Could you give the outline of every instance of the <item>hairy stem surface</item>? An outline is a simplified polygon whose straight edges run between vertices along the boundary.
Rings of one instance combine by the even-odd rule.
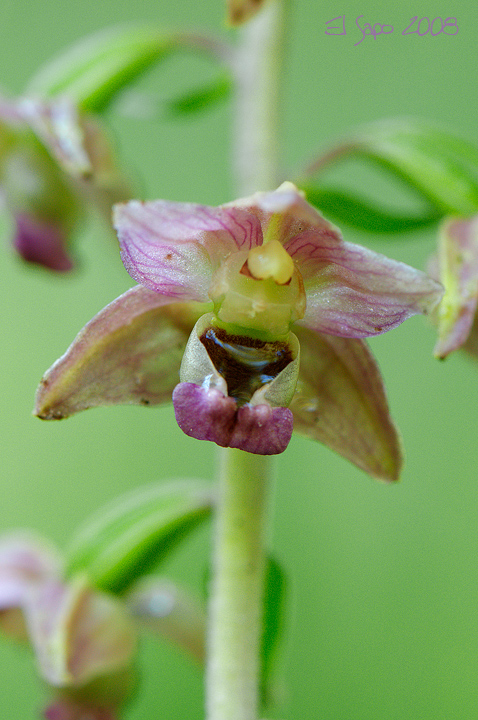
[[[262,633],[266,530],[268,515],[268,489],[271,482],[271,458],[232,449],[220,449],[220,490],[216,513],[213,566],[209,613],[206,707],[208,720],[259,720],[260,648]],[[234,141],[234,167],[237,192],[243,196],[257,191],[274,189],[279,182],[279,105],[282,74],[281,69],[283,51],[284,9],[282,0],[270,0],[259,14],[241,29],[240,42],[233,63],[236,82],[236,95]]]
[[[258,690],[260,670],[260,646],[262,631],[264,566],[267,514],[267,489],[270,482],[270,458],[235,450],[221,449],[219,507],[216,524],[210,608],[210,617],[207,710],[209,720],[256,720],[258,716]]]

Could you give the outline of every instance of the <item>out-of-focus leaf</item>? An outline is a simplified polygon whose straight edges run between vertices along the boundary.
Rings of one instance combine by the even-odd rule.
[[[156,566],[177,543],[210,514],[214,496],[209,485],[199,481],[177,481],[143,487],[121,497],[95,514],[75,535],[66,554],[66,575],[71,576],[80,571],[86,572],[92,583],[99,589],[115,593],[124,592],[136,580]]]
[[[310,165],[302,184],[320,184],[319,173],[333,163],[348,157],[361,157],[366,158],[386,168],[395,175],[403,179],[423,197],[433,204],[441,214],[473,215],[478,209],[478,147],[431,123],[415,119],[390,119],[374,123],[341,140],[325,154]]]
[[[103,111],[119,91],[138,77],[152,65],[162,59],[175,48],[175,36],[162,30],[146,26],[131,25],[124,27],[109,29],[85,38],[42,67],[31,80],[25,94],[42,97],[66,95],[83,109],[95,112]]]
[[[222,75],[213,82],[203,87],[190,92],[172,100],[167,103],[167,114],[174,116],[188,115],[200,112],[225,99],[229,96],[232,88],[232,84],[230,76]]]
[[[366,231],[378,233],[391,233],[402,232],[428,226],[439,221],[441,217],[440,211],[432,208],[426,213],[414,215],[399,214],[374,205],[364,198],[358,196],[347,191],[312,185],[302,184],[301,189],[305,191],[307,200],[314,205],[327,217],[337,223],[346,223],[351,226]]]
[[[284,624],[286,580],[283,571],[275,559],[269,557],[267,562],[266,569],[264,601],[264,618],[261,648],[261,702],[264,710],[273,700],[274,691],[273,680],[273,673]]]

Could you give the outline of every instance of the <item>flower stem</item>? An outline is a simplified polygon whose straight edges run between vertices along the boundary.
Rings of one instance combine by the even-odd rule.
[[[268,488],[271,481],[271,458],[232,449],[221,449],[219,498],[216,509],[213,568],[208,621],[208,656],[206,676],[206,707],[208,720],[259,720],[260,648],[262,636],[264,578]],[[234,170],[238,194],[245,195],[261,190],[274,189],[279,181],[279,108],[284,31],[284,0],[269,0],[255,18],[240,30],[240,42],[233,63],[236,82],[236,95],[234,141]]]
[[[220,483],[215,536],[215,552],[213,560],[213,575],[209,611],[209,627],[206,707],[208,720],[257,720],[259,704],[260,647],[262,631],[264,567],[267,514],[267,490],[270,480],[270,458],[237,450],[221,449]]]
[[[234,135],[234,168],[238,194],[245,195],[261,190],[272,190],[280,183],[279,168],[280,102],[282,79],[282,64],[284,48],[285,12],[283,0],[269,0],[259,14],[241,29],[240,40],[233,65],[236,79],[236,97]]]

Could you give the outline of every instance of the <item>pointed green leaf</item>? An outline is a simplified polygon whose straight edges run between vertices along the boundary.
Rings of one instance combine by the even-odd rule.
[[[438,222],[441,217],[440,212],[432,208],[426,213],[414,215],[399,214],[379,207],[372,204],[368,200],[346,191],[329,188],[323,186],[302,184],[301,189],[305,191],[307,200],[314,205],[327,217],[337,223],[346,223],[352,227],[370,232],[381,233],[394,233],[417,229]]]
[[[175,43],[175,35],[147,26],[132,25],[124,27],[109,29],[85,38],[42,67],[31,80],[25,94],[43,97],[66,95],[83,109],[94,112],[98,112],[104,110],[117,93],[139,76],[152,65],[162,59],[173,50]]]
[[[133,582],[156,566],[179,541],[210,514],[213,501],[211,488],[208,484],[198,481],[177,481],[166,484],[158,484],[141,488],[124,495],[95,514],[74,536],[66,554],[66,574],[70,577],[80,571],[86,572],[93,584],[99,589],[116,593],[124,592]]]
[[[269,557],[267,561],[265,581],[263,630],[261,644],[261,700],[263,711],[273,702],[274,691],[273,674],[277,657],[284,625],[286,590],[286,580],[283,570],[274,558]]]
[[[310,166],[303,184],[320,185],[319,173],[326,167],[347,157],[361,157],[371,160],[407,182],[411,187],[430,202],[443,215],[452,213],[464,216],[473,215],[478,209],[478,147],[431,123],[414,119],[390,119],[374,123],[345,138]]]
[[[168,103],[168,114],[173,116],[190,115],[206,109],[226,98],[230,95],[232,87],[231,79],[229,75],[222,75],[216,79],[212,83],[176,98]]]

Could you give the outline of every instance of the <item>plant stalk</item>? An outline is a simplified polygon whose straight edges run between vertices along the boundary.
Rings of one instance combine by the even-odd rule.
[[[280,115],[285,26],[285,9],[283,0],[269,0],[259,14],[241,29],[240,40],[233,63],[236,86],[236,101],[234,110],[233,165],[237,192],[240,197],[257,191],[274,190],[280,182],[279,159]]]
[[[212,579],[209,610],[208,653],[206,684],[207,720],[258,720],[260,709],[260,650],[262,635],[264,600],[264,578],[268,516],[268,490],[271,483],[272,465],[270,457],[251,454],[235,449],[220,449],[219,497],[217,506]],[[233,62],[236,84],[234,143],[234,168],[237,193],[244,196],[260,190],[273,190],[279,184],[279,115],[284,22],[282,0],[269,0],[256,17],[240,30],[240,42]]]
[[[270,457],[256,455],[233,449],[220,449],[220,483],[216,523],[213,574],[209,611],[209,620],[207,681],[207,720],[257,720],[259,708],[260,646],[262,634],[263,594],[268,496],[271,468]]]

